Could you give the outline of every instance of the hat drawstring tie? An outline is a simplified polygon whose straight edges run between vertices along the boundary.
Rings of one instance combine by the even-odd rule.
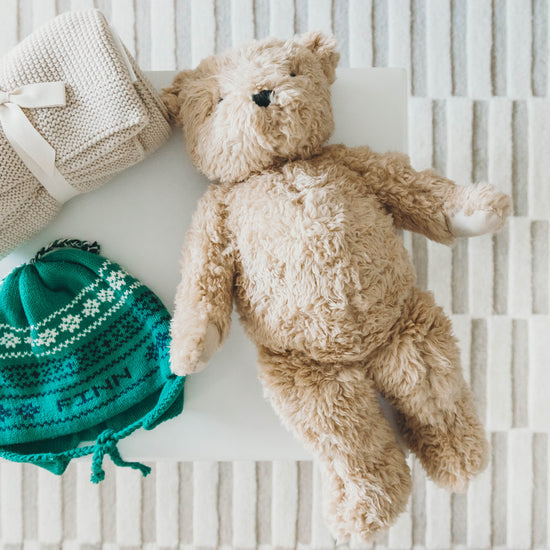
[[[129,467],[133,469],[138,470],[145,476],[151,472],[151,468],[138,462],[129,462],[122,459],[117,447],[118,440],[114,431],[109,428],[100,434],[97,439],[92,460],[92,471],[91,482],[98,483],[103,480],[105,476],[105,472],[102,467],[104,456],[108,454],[115,465],[123,467]]]

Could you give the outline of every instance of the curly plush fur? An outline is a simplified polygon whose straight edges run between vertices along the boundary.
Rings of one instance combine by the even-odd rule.
[[[461,187],[431,171],[415,172],[404,154],[376,154],[367,147],[323,146],[334,127],[329,94],[338,57],[334,40],[319,33],[310,33],[285,42],[273,39],[252,43],[234,51],[205,59],[194,71],[182,71],[163,95],[175,124],[182,124],[189,152],[196,166],[217,184],[210,187],[201,200],[186,239],[172,331],[172,370],[180,375],[198,372],[229,332],[232,303],[236,303],[243,325],[259,349],[259,373],[265,392],[285,425],[301,439],[322,464],[327,520],[335,536],[342,540],[354,533],[369,539],[377,530],[388,527],[405,507],[412,486],[405,456],[380,409],[376,395],[378,390],[395,406],[405,443],[417,454],[428,474],[439,484],[454,490],[464,490],[469,480],[485,467],[488,443],[461,372],[458,350],[450,322],[430,294],[415,287],[415,274],[396,227],[418,232],[449,245],[456,235],[465,236],[501,229],[510,210],[510,199],[488,184]],[[270,105],[256,105],[252,96],[264,90]]]

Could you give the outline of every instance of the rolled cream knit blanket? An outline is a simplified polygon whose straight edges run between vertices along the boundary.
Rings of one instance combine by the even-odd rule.
[[[55,167],[75,191],[83,193],[98,188],[117,173],[133,165],[166,142],[170,134],[170,127],[166,119],[166,111],[156,91],[114,34],[102,13],[97,10],[67,12],[55,18],[30,35],[0,60],[0,91],[9,92],[27,84],[61,81],[65,83],[66,106],[22,109],[31,124],[56,152]],[[31,237],[56,217],[62,206],[32,174],[11,145],[0,127],[0,256]]]

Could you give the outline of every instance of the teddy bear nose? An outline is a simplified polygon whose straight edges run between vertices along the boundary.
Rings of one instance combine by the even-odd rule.
[[[271,94],[274,92],[271,90],[263,90],[258,93],[252,95],[253,100],[258,106],[263,107],[268,107],[271,102]]]

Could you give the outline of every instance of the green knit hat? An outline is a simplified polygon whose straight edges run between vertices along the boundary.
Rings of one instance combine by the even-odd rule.
[[[97,482],[105,478],[101,460],[108,453],[115,464],[141,470],[145,476],[151,470],[143,464],[123,461],[116,447],[117,442],[139,428],[150,429],[182,412],[184,378],[173,375],[169,367],[170,315],[156,295],[116,264],[99,256],[99,244],[63,239],[41,250],[31,262],[18,267],[7,276],[0,289],[0,456],[13,461],[34,463],[56,474],[62,474],[72,458],[93,454],[92,481]]]

